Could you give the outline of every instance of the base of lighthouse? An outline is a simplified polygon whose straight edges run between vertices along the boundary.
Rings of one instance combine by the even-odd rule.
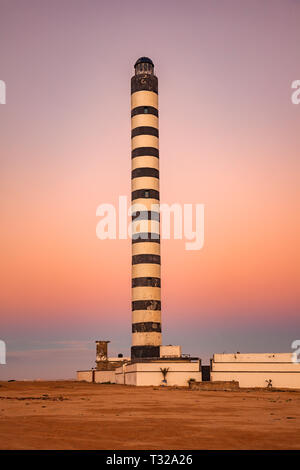
[[[202,381],[201,367],[201,363],[200,359],[193,361],[194,360],[184,359],[173,360],[157,359],[144,362],[135,362],[126,364],[115,371],[115,379],[117,384],[131,385],[136,386],[184,386],[188,387],[191,378],[197,382]],[[165,380],[161,369],[168,369],[168,370]]]
[[[115,383],[120,384],[138,386],[188,386],[190,379],[197,381],[202,381],[201,362],[200,358],[194,358],[187,356],[182,356],[180,346],[160,346],[160,356],[153,358],[147,358],[136,359],[124,364],[115,370]]]

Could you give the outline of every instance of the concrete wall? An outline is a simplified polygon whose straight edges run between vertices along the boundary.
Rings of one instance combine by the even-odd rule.
[[[111,362],[118,363],[119,361],[120,365],[125,361],[129,362],[131,358],[129,357],[108,357],[108,361]]]
[[[77,371],[77,379],[78,381],[82,381],[100,383],[105,383],[109,382],[112,383],[116,383],[115,375],[115,371],[114,370],[110,371],[92,370],[88,370],[86,371]]]
[[[211,381],[230,381],[234,380],[239,382],[240,387],[267,387],[270,379],[272,382],[272,387],[279,388],[287,388],[300,389],[300,364],[294,364],[292,361],[292,353],[274,353],[252,354],[214,354],[212,361]]]
[[[175,345],[177,346],[171,345],[167,345],[169,346],[160,346],[160,357],[180,357],[181,355],[181,346]]]
[[[162,385],[163,375],[160,368],[169,368],[169,370],[166,377],[168,386],[188,386],[188,379],[193,378],[197,381],[201,381],[202,377],[200,369],[200,361],[195,362],[155,361],[156,362],[140,363],[136,363],[130,364],[116,370],[116,383],[137,386],[158,386]]]
[[[116,383],[115,373],[114,369],[113,371],[95,371],[95,383],[108,383],[108,382],[112,383]]]
[[[125,376],[124,372],[126,367],[125,365],[118,368],[115,371],[115,379],[117,384],[125,384]]]
[[[228,391],[239,390],[239,383],[234,381],[227,382],[227,381],[218,381],[213,382],[209,381],[204,381],[206,382],[190,382],[189,387],[192,390],[213,391]]]
[[[238,363],[259,363],[257,362],[263,363],[267,362],[268,363],[272,362],[283,363],[292,363],[292,353],[238,353],[232,354],[213,354],[213,362]]]
[[[93,372],[92,370],[89,370],[85,371],[77,371],[77,380],[80,381],[92,382],[93,380]]]

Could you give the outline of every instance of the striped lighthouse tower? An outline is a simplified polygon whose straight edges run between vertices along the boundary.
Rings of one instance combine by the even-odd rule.
[[[158,81],[154,73],[154,65],[151,59],[142,56],[135,64],[135,73],[131,80],[131,101],[132,181],[132,204],[133,208],[132,217],[132,337],[131,360],[142,358],[154,358],[160,356],[161,334],[161,319],[160,236],[159,195],[159,161],[158,106]]]

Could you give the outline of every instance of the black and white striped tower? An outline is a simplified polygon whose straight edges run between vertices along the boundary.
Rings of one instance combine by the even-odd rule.
[[[159,184],[159,155],[158,122],[158,81],[154,73],[154,64],[148,57],[141,57],[135,64],[135,74],[131,80],[131,104],[132,178],[132,204],[137,209],[133,216],[132,261],[132,341],[131,356],[132,360],[140,358],[154,358],[160,356],[161,334],[161,305],[160,250]]]

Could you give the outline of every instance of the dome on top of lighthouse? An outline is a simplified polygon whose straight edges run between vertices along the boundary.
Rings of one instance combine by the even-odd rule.
[[[135,67],[139,64],[146,63],[151,64],[154,68],[154,64],[153,62],[150,58],[146,57],[140,57],[136,62],[134,66]]]
[[[157,78],[154,74],[154,65],[151,59],[143,56],[139,58],[136,62],[134,66],[134,71],[135,75],[132,78],[131,88],[131,92],[143,90],[154,91],[157,93]]]

